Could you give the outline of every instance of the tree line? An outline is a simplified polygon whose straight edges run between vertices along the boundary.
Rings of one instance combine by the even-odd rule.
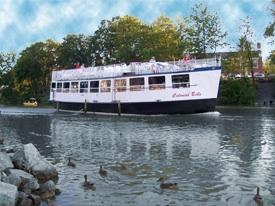
[[[43,42],[37,42],[24,49],[18,56],[13,53],[6,53],[0,52],[0,101],[3,103],[20,103],[25,99],[31,97],[36,97],[41,101],[49,99],[48,98],[51,71],[56,70],[73,68],[77,63],[87,66],[94,66],[121,63],[127,63],[141,61],[148,61],[151,57],[155,57],[159,61],[175,60],[181,58],[183,53],[188,53],[197,58],[201,58],[215,53],[217,48],[226,45],[226,39],[227,33],[222,30],[222,26],[216,13],[211,12],[204,4],[196,4],[193,8],[190,15],[182,19],[178,18],[174,20],[165,16],[159,16],[156,20],[151,23],[147,23],[134,16],[127,16],[117,17],[107,20],[102,20],[94,33],[90,35],[78,34],[67,34],[60,43],[49,39]],[[250,45],[252,44],[246,37],[245,41]]]

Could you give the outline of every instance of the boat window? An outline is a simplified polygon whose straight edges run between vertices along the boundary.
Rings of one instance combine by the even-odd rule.
[[[77,93],[78,91],[78,82],[71,82],[71,92],[73,93]]]
[[[51,87],[53,89],[57,88],[56,87],[56,83],[54,82],[52,82]]]
[[[130,91],[140,91],[144,90],[144,79],[143,77],[141,78],[131,78],[130,81]]]
[[[116,79],[114,85],[115,83],[115,91],[118,92],[122,92],[126,91],[127,87],[126,79]]]
[[[182,75],[172,75],[172,87],[175,88],[185,88],[190,87],[190,85],[189,74],[186,74]]]
[[[100,85],[100,92],[110,92],[111,90],[111,80],[101,80]]]
[[[91,81],[90,84],[90,92],[93,93],[98,93],[99,91],[99,81]]]
[[[84,81],[80,82],[80,93],[87,93],[88,91],[88,81]]]
[[[57,90],[55,91],[60,92],[62,91],[62,83],[57,83]]]
[[[156,76],[152,77],[149,77],[149,90],[152,90],[165,89],[165,76]]]
[[[63,92],[65,93],[69,92],[70,84],[70,82],[64,82],[63,85]]]

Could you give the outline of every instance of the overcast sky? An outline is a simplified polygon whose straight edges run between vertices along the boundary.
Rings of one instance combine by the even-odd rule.
[[[262,54],[265,59],[274,46],[267,43],[268,41],[263,37],[264,29],[272,19],[269,9],[271,6],[271,0],[207,0],[203,1],[191,0],[0,0],[0,50],[5,52],[12,51],[18,53],[31,44],[38,41],[43,41],[50,38],[59,41],[68,34],[72,33],[90,35],[96,30],[101,20],[105,19],[109,19],[115,16],[131,15],[135,16],[148,23],[150,23],[160,15],[165,15],[172,18],[179,17],[184,17],[189,15],[193,6],[197,3],[202,2],[206,4],[211,12],[216,12],[219,17],[224,30],[228,33],[227,41],[231,46],[221,50],[224,51],[236,47],[240,33],[240,19],[244,18],[247,16],[251,17],[252,28],[254,32],[254,41],[262,43]]]

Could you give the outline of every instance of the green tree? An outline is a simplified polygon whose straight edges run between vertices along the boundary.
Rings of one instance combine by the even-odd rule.
[[[60,45],[57,50],[58,57],[57,60],[59,67],[64,69],[73,68],[74,68],[77,63],[86,65],[87,66],[93,64],[94,60],[94,56],[92,55],[90,46],[94,46],[91,44],[92,38],[84,36],[83,34],[78,35],[72,34],[70,34],[65,37]]]
[[[24,99],[32,96],[38,98],[48,94],[50,77],[49,76],[51,71],[57,67],[56,60],[56,51],[58,44],[51,40],[44,42],[39,42],[35,43],[28,47],[20,53],[20,56],[15,66],[15,79],[16,81],[15,88],[20,94],[22,99]]]
[[[150,40],[151,42],[152,56],[154,56],[159,60],[163,61],[172,60],[176,58],[179,58],[182,53],[180,46],[180,35],[177,30],[177,25],[169,18],[165,16],[159,16],[152,24],[151,28],[152,28],[151,34],[152,38]]]
[[[275,50],[273,50],[268,58],[271,64],[275,65]]]
[[[275,29],[275,0],[272,0],[272,3],[270,11],[271,11],[272,22],[266,27],[264,35],[268,38],[269,37],[273,37],[273,39],[272,43],[274,43]]]
[[[265,60],[264,66],[264,70],[267,76],[271,75],[272,73],[274,76],[275,72],[275,49],[274,52],[273,50],[266,61]]]
[[[7,53],[0,52],[0,77],[8,72],[12,69],[15,64],[16,57],[15,53],[11,52]]]
[[[115,62],[125,62],[127,63],[136,61],[140,61],[144,60],[143,51],[144,47],[146,46],[145,43],[148,31],[148,27],[145,23],[141,22],[138,18],[130,16],[123,16],[112,21],[110,25],[110,29],[113,33],[114,50],[112,56]]]
[[[97,64],[105,64],[123,62],[129,63],[135,61],[148,61],[153,55],[158,60],[170,60],[175,57],[179,57],[181,53],[179,34],[177,30],[177,27],[172,20],[165,16],[161,16],[150,25],[146,24],[135,17],[129,16],[125,16],[121,17],[116,17],[111,20],[106,20],[102,21],[100,26],[94,35],[95,41],[95,46],[96,60]]]
[[[253,84],[255,85],[254,69],[253,64],[253,59],[254,57],[258,57],[259,53],[255,51],[253,41],[252,43],[253,32],[251,28],[250,21],[249,17],[245,18],[247,19],[242,19],[243,23],[242,23],[241,27],[243,31],[239,40],[238,49],[238,58],[239,56],[241,70],[244,76],[247,72],[250,72],[252,77]]]
[[[111,24],[119,19],[119,17],[114,17],[110,20],[102,20],[99,27],[98,28],[95,32],[94,36],[95,48],[95,61],[96,65],[104,65],[117,62],[117,61],[114,56],[116,56],[114,54],[116,50],[115,39],[115,33],[114,29],[111,25]]]
[[[5,53],[1,52],[0,55],[0,101],[3,103],[12,102],[16,102],[17,100],[17,98],[16,98],[18,95],[13,88],[14,88],[14,69],[13,69],[16,62],[16,57],[15,53],[11,52]]]
[[[218,16],[209,12],[207,7],[202,4],[196,4],[192,9],[191,15],[185,19],[186,23],[186,26],[181,36],[184,41],[184,47],[187,52],[193,53],[200,57],[206,57],[206,53],[211,52],[215,53],[217,48],[226,45],[224,40],[227,34],[227,33],[222,31]]]
[[[222,65],[223,71],[222,71],[224,75],[227,75],[241,73],[243,72],[240,69],[240,58],[238,57],[238,53],[234,52],[230,53],[226,59],[222,59]]]

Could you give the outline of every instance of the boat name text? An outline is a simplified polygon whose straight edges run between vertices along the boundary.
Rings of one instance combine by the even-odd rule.
[[[200,96],[203,95],[199,92],[193,91],[194,92],[182,93],[174,93],[172,96],[173,98],[182,97],[196,96]]]

